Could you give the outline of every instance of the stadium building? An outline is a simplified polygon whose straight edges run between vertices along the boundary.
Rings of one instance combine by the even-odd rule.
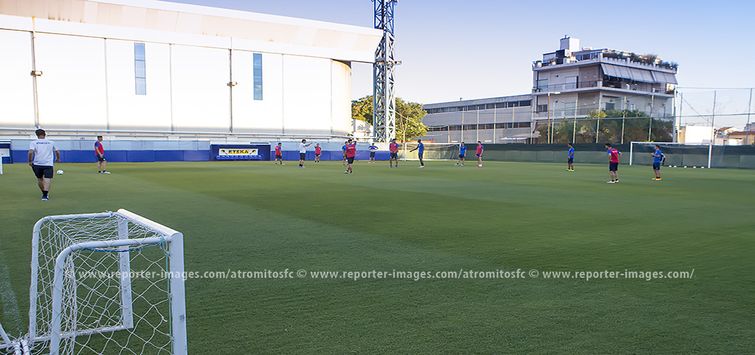
[[[224,9],[149,0],[4,0],[0,5],[0,138],[30,138],[34,127],[44,128],[59,141],[64,137],[93,141],[95,134],[106,134],[109,145],[114,138],[177,140],[195,139],[203,146],[215,142],[294,140],[302,138],[340,141],[354,130],[351,115],[351,65],[355,62],[372,63],[382,32],[376,29]],[[178,143],[165,143],[170,150],[182,150]],[[133,143],[122,150],[135,150]],[[77,150],[75,144],[64,149]]]
[[[542,59],[534,62],[532,67],[533,77],[532,93],[523,95],[428,104],[424,106],[429,114],[423,119],[429,131],[425,139],[441,143],[481,141],[495,143],[520,143],[533,142],[546,143],[537,130],[538,125],[565,119],[586,118],[592,112],[599,110],[620,110],[639,111],[656,118],[673,120],[673,101],[677,82],[676,77],[677,67],[675,63],[666,62],[654,55],[638,55],[634,53],[609,49],[582,49],[579,39],[568,37],[561,38],[559,50],[543,54]]]

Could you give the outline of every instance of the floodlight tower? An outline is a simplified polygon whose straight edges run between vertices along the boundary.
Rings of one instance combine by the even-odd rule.
[[[373,66],[373,137],[376,142],[388,142],[396,136],[396,118],[394,84],[394,66],[401,63],[395,60],[394,42],[394,14],[395,6],[398,0],[372,0],[374,7],[374,28],[383,30],[383,37],[375,53],[375,62]]]

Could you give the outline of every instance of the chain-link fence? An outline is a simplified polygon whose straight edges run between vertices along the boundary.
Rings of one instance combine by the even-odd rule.
[[[570,142],[579,143],[597,143],[608,142],[622,144],[633,141],[672,141],[674,136],[674,125],[672,120],[649,117],[608,117],[604,118],[586,118],[551,120],[537,120],[534,129],[536,138],[532,143],[545,144],[565,144]]]

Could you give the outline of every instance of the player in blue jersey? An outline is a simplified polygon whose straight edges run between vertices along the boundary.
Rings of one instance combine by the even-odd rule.
[[[425,167],[423,159],[424,151],[424,144],[423,144],[421,139],[418,139],[418,146],[409,152],[418,151],[418,156],[420,164],[419,168],[423,168]]]
[[[661,170],[661,166],[664,160],[665,160],[665,156],[661,150],[661,148],[659,145],[655,145],[655,150],[653,154],[652,152],[653,161],[654,181],[662,181],[660,170]]]
[[[567,156],[568,154],[567,167],[567,171],[573,172],[574,170],[573,162],[574,160],[575,150],[572,144],[573,143],[568,143],[568,151]]]
[[[369,152],[370,156],[369,154],[370,160],[369,158],[369,163],[371,163],[375,162],[376,152],[377,152],[379,148],[372,142],[368,148]]]
[[[456,164],[458,166],[464,167],[462,166],[464,166],[466,150],[467,148],[464,142],[461,142],[459,146],[459,150],[458,161]]]

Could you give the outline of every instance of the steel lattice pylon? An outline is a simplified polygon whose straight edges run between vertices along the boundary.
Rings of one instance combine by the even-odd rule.
[[[397,0],[372,0],[374,5],[374,28],[383,30],[383,37],[375,53],[375,62],[373,66],[373,137],[376,142],[388,142],[396,136],[396,118],[394,84],[394,68],[396,64],[394,46],[394,11]]]

